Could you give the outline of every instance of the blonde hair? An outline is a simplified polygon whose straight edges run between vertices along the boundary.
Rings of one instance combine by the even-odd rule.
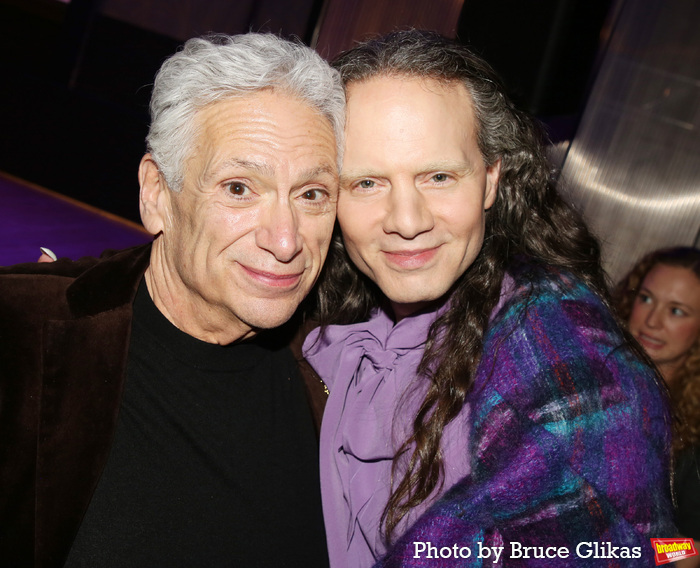
[[[686,359],[673,376],[673,380],[668,383],[669,396],[675,417],[675,424],[673,442],[673,452],[676,456],[683,450],[689,447],[700,445],[700,338],[699,336],[689,350]],[[685,268],[693,273],[700,281],[700,249],[689,247],[677,247],[653,251],[642,258],[620,282],[615,290],[614,296],[620,316],[628,323],[633,306],[642,284],[648,273],[657,265],[662,265]]]

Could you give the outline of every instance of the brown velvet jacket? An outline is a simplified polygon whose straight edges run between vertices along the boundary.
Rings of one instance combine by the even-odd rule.
[[[124,386],[132,313],[132,304],[140,281],[149,263],[151,249],[149,245],[103,255],[101,259],[62,260],[48,264],[33,263],[0,269],[0,565],[11,567],[62,567],[109,455]],[[311,407],[318,427],[326,396],[323,385],[307,365],[301,365]],[[291,345],[299,361],[301,339],[297,337]]]

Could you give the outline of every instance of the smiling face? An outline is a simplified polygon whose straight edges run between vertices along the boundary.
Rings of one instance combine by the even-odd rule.
[[[659,264],[650,270],[644,279],[633,306],[629,323],[630,331],[657,365],[666,379],[672,379],[674,373],[684,361],[689,351],[698,340],[700,333],[700,281],[691,270],[682,267]]]
[[[182,192],[171,192],[149,155],[143,158],[140,173],[142,189],[142,219],[152,234],[163,233],[155,242],[147,280],[155,304],[176,326],[197,338],[214,343],[227,343],[250,335],[254,329],[276,327],[290,318],[317,278],[326,255],[333,228],[337,195],[336,141],[329,122],[311,107],[291,96],[271,91],[260,91],[249,96],[216,102],[200,110],[196,116],[197,136],[186,165]]]
[[[397,320],[422,308],[444,295],[473,262],[481,248],[484,234],[484,213],[495,201],[500,163],[486,168],[477,144],[475,119],[469,94],[461,83],[444,84],[431,80],[381,76],[348,85],[348,101],[345,151],[338,204],[338,218],[347,251],[354,264],[378,285],[391,302]]]

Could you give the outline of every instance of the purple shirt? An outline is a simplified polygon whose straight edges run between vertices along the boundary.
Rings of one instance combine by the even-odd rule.
[[[317,328],[308,336],[304,345],[305,356],[329,387],[330,395],[324,412],[320,440],[321,486],[331,568],[369,568],[386,550],[380,531],[381,517],[390,495],[391,466],[395,452],[411,433],[411,424],[428,387],[427,381],[416,377],[416,370],[422,356],[429,327],[437,317],[437,312],[423,313],[403,319],[397,325],[384,311],[378,310],[368,322],[344,326],[329,326],[321,339]],[[441,444],[445,467],[444,483],[435,498],[469,473],[468,439],[469,435],[468,408],[466,404],[458,417],[445,428]],[[395,535],[401,535],[435,499],[410,511],[397,528]]]

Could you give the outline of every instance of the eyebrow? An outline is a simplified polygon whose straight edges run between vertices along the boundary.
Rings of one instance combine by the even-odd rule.
[[[232,158],[223,161],[214,169],[207,173],[204,180],[208,181],[212,178],[218,176],[223,171],[229,168],[234,167],[241,168],[254,171],[262,175],[269,176],[274,176],[274,169],[267,164],[236,158]]]
[[[341,171],[340,175],[340,179],[341,183],[347,182],[353,179],[365,178],[378,177],[382,177],[384,176],[375,170],[366,169],[364,170],[358,170],[347,172]]]
[[[415,174],[419,175],[431,172],[447,171],[458,172],[466,175],[474,171],[475,169],[472,163],[468,161],[450,162],[445,161],[441,162],[435,162],[429,163],[421,167]],[[340,178],[342,182],[346,183],[353,179],[376,177],[381,178],[386,176],[378,170],[370,169],[356,169],[348,172],[341,171]]]
[[[337,176],[337,172],[336,168],[330,165],[324,165],[302,172],[301,176],[302,184],[306,183],[311,180],[320,176],[328,175],[335,179]]]
[[[224,161],[206,175],[205,180],[208,181],[212,178],[216,177],[223,171],[229,168],[234,167],[241,168],[254,171],[263,176],[272,177],[276,174],[273,167],[268,164],[237,158],[232,158]],[[336,177],[336,167],[326,164],[312,169],[301,172],[300,179],[302,180],[301,185],[321,175],[329,175],[334,178]]]
[[[672,300],[668,303],[674,306],[683,307],[683,308],[693,312],[696,311],[696,308],[689,304],[675,300]],[[656,297],[647,287],[641,286],[638,292],[638,294],[642,293],[646,295],[650,296],[654,298]]]
[[[423,167],[421,173],[426,173],[428,172],[445,170],[450,171],[454,171],[467,173],[475,171],[474,165],[469,161],[465,160],[463,161],[443,161],[430,163]]]
[[[681,307],[690,312],[695,312],[696,308],[689,304],[673,300],[670,303],[675,307]]]

